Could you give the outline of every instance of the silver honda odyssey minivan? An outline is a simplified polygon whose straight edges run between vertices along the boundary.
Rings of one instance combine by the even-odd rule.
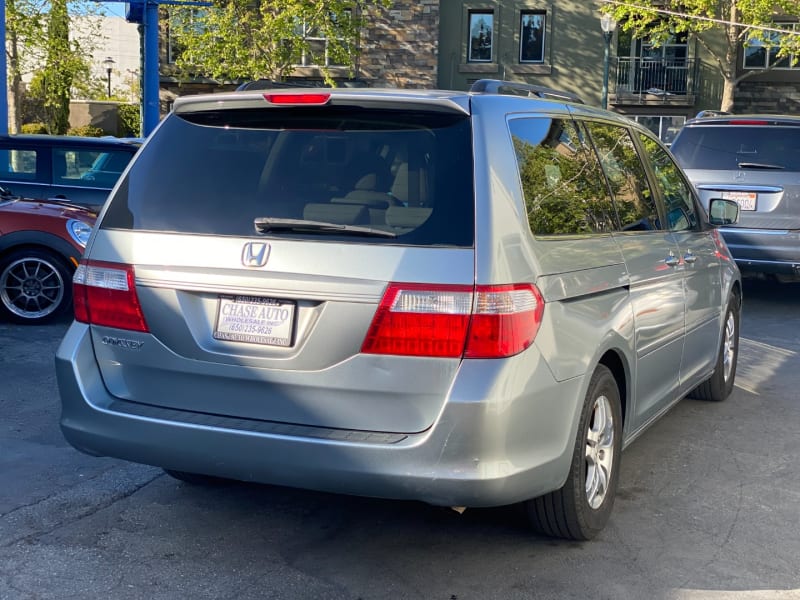
[[[715,226],[735,223],[739,208],[732,200],[714,199],[705,213],[679,167],[658,139],[628,119],[517,84],[484,81],[472,91],[337,89],[260,90],[180,98],[117,183],[99,219],[74,279],[75,318],[56,354],[63,434],[80,451],[158,466],[185,482],[217,477],[392,499],[414,499],[441,506],[482,507],[521,503],[536,531],[582,541],[602,531],[613,505],[623,448],[685,395],[721,401],[731,393],[735,377],[742,293],[739,272]]]

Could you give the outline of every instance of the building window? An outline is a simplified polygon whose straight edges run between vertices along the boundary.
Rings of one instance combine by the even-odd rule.
[[[493,11],[489,10],[469,11],[469,27],[468,62],[491,62],[493,54]]]
[[[744,45],[744,69],[795,69],[800,68],[800,64],[795,64],[796,55],[793,54],[778,58],[779,45],[781,34],[777,32],[770,32],[767,41],[756,38],[750,38]],[[799,24],[779,23],[775,26],[793,32],[800,32]]]
[[[303,39],[305,43],[303,47],[293,58],[293,66],[297,67],[342,66],[347,66],[344,62],[336,61],[329,51],[329,38],[316,28],[310,26],[306,23],[299,23],[295,28],[295,34]],[[350,11],[345,11],[343,15],[346,20],[352,19]],[[334,25],[338,27],[338,24],[334,18]]]
[[[170,11],[166,29],[166,42],[167,64],[174,64],[185,50],[185,45],[180,38],[181,34],[185,32],[199,35],[204,33],[206,27],[205,22],[207,15],[206,9],[202,8],[186,8],[182,7],[177,10]]]
[[[686,120],[685,116],[640,115],[639,115],[631,115],[633,119],[657,135],[665,144],[669,145],[672,141],[678,132],[683,126]]]
[[[520,42],[519,59],[520,63],[540,63],[544,62],[545,33],[546,14],[542,12],[526,11],[520,12]]]

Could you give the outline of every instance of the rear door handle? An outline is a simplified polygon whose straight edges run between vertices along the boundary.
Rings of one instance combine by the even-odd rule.
[[[680,258],[676,257],[673,251],[670,251],[668,257],[663,261],[667,266],[674,267],[678,266],[680,263]]]

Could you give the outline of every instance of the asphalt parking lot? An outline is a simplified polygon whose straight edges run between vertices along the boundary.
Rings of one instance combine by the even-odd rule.
[[[800,599],[800,301],[800,285],[778,285],[747,281],[737,387],[728,401],[716,404],[685,399],[623,454],[619,493],[610,524],[596,540],[582,545],[537,537],[520,526],[516,512],[506,509],[454,511],[412,503],[345,497],[272,487],[231,483],[207,488],[178,483],[154,468],[81,455],[66,444],[58,428],[59,409],[52,355],[69,322],[27,328],[0,322],[0,600],[232,598],[399,599],[571,598],[628,599]]]

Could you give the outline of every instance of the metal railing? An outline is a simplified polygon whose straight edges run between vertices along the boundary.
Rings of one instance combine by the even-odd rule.
[[[695,59],[669,59],[625,58],[621,57],[617,59],[616,79],[614,93],[618,100],[633,96],[642,101],[646,98],[651,101],[660,99],[666,102],[671,99],[680,100],[675,96],[694,96],[696,87],[696,70],[697,64]]]

